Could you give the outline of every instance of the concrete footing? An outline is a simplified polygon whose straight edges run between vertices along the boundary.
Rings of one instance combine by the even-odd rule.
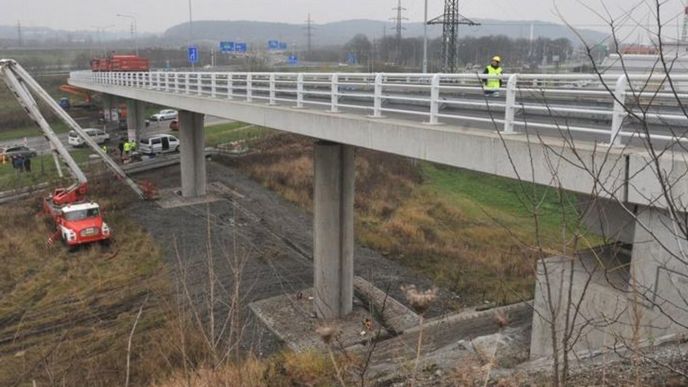
[[[354,147],[319,140],[315,145],[314,160],[314,261],[315,308],[317,316],[322,319],[339,319],[351,313],[353,298],[353,262],[354,236],[353,217],[355,166]]]
[[[206,195],[207,190],[207,183],[205,153],[204,118],[203,114],[194,113],[186,111],[179,111],[180,132],[181,172],[182,192],[182,196],[187,197],[194,197]]]
[[[141,133],[145,128],[145,103],[141,101],[133,100],[127,100],[127,120],[128,136],[129,140],[133,140],[138,142],[141,137]]]
[[[334,329],[337,345],[348,348],[365,343],[373,339],[378,339],[388,336],[388,331],[375,320],[375,315],[368,310],[365,304],[357,300],[353,305],[352,311],[345,317],[333,322],[324,323],[316,317],[314,297],[314,288],[302,290],[294,293],[282,295],[250,303],[249,306],[253,313],[278,337],[292,350],[298,352],[316,349],[325,350],[327,347],[322,338],[317,331],[319,326],[328,326]]]

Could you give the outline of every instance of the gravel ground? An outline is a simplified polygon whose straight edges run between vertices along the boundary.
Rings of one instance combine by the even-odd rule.
[[[209,275],[207,236],[211,233],[215,277],[217,281],[216,297],[226,304],[235,281],[232,268],[232,259],[235,239],[239,253],[235,255],[243,262],[241,273],[242,315],[247,328],[243,343],[245,349],[253,349],[258,355],[267,355],[281,348],[279,341],[250,315],[247,306],[250,302],[297,291],[312,286],[312,215],[281,198],[231,167],[231,159],[225,165],[215,162],[208,162],[208,182],[221,182],[234,192],[223,195],[223,200],[212,203],[168,209],[162,209],[152,202],[137,202],[132,205],[132,215],[163,247],[167,266],[176,274],[179,296],[184,298],[184,283],[196,305],[202,305],[208,294]],[[357,246],[355,252],[355,273],[384,290],[389,289],[390,295],[402,302],[406,302],[400,290],[402,284],[414,284],[423,288],[432,286],[429,280],[369,249]],[[180,174],[177,166],[140,174],[137,178],[152,180],[160,189],[180,187]],[[440,299],[429,312],[429,317],[439,316],[452,310],[446,306],[452,304],[453,295],[440,291]],[[216,321],[221,321],[227,310],[226,306],[216,311]]]

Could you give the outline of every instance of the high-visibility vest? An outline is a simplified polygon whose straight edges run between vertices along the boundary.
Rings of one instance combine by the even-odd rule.
[[[500,88],[501,84],[501,76],[503,72],[502,67],[495,68],[490,65],[487,66],[488,76],[487,81],[485,85],[485,89],[491,90],[495,90]]]
[[[124,145],[124,152],[130,152],[131,150],[131,146],[130,142],[125,142]]]

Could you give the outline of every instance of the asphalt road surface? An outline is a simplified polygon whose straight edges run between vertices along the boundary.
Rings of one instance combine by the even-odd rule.
[[[4,146],[20,144],[27,144],[30,148],[35,150],[40,154],[45,154],[50,152],[50,146],[44,137],[40,135],[40,131],[37,127],[36,129],[26,133],[34,136],[6,141],[0,141],[0,147]],[[151,135],[165,133],[173,133],[169,128],[170,121],[151,122],[149,127],[144,130],[144,135]],[[232,121],[221,118],[209,116],[205,118],[205,125],[215,125],[230,122]],[[111,136],[110,143],[115,143],[122,135],[126,135],[126,131],[118,131],[114,129],[106,129]],[[76,120],[84,128],[103,128],[103,125],[94,124],[91,120]],[[68,138],[68,133],[62,133],[57,136],[63,144],[69,149]]]

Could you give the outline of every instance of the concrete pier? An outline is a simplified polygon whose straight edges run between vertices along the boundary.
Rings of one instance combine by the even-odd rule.
[[[102,94],[101,99],[102,99],[103,109],[103,117],[106,122],[110,122],[114,121],[111,115],[114,102],[114,96],[107,94]]]
[[[145,103],[141,101],[129,99],[127,102],[127,117],[128,137],[130,140],[134,140],[138,142],[141,137],[141,133],[145,128]]]
[[[353,263],[354,233],[353,218],[355,171],[354,147],[323,141],[315,143],[314,160],[315,167],[314,180],[314,260],[315,311],[320,319],[339,319],[351,313],[353,298]]]
[[[186,111],[179,111],[180,133],[181,170],[182,192],[183,197],[195,197],[207,195],[207,182],[205,156],[204,115]]]

